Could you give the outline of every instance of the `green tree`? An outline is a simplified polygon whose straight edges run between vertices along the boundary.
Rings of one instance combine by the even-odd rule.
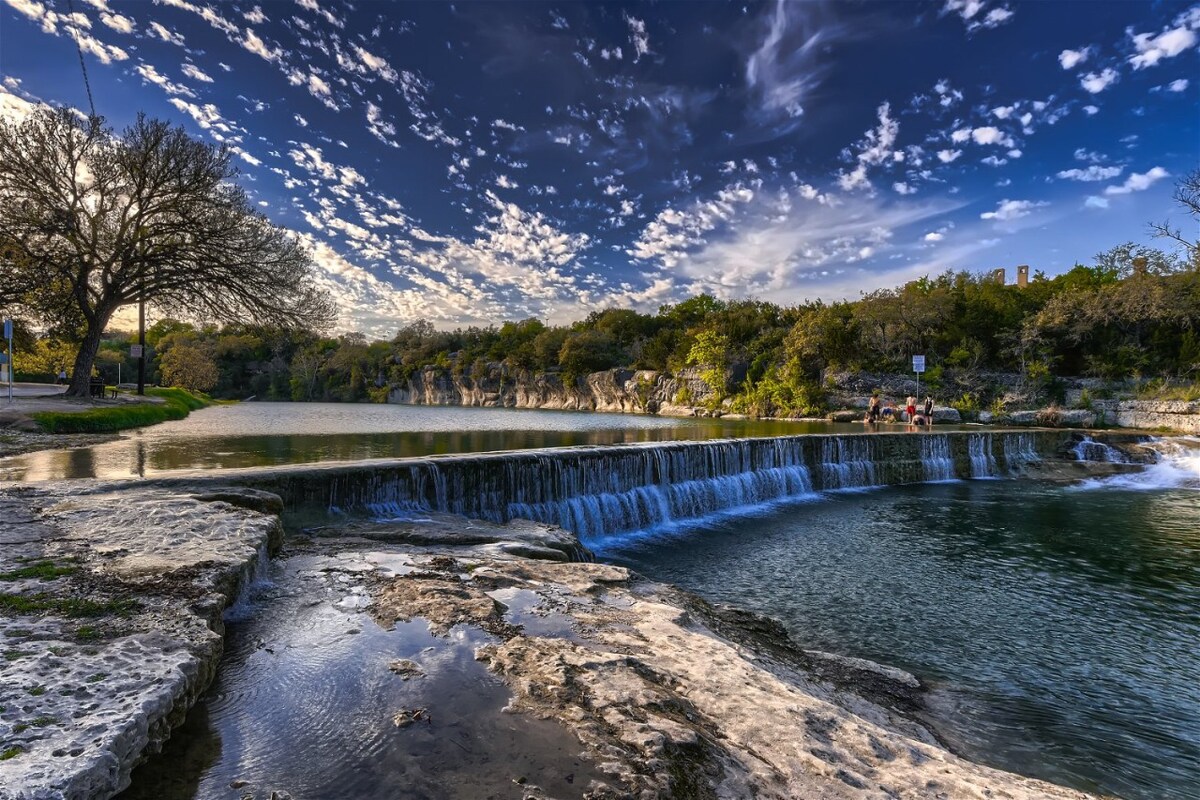
[[[179,344],[163,354],[160,360],[160,368],[164,379],[168,385],[180,387],[193,391],[205,392],[216,386],[219,378],[218,368],[212,356],[200,348],[189,344]]]
[[[314,281],[312,259],[297,239],[256,212],[237,183],[232,150],[192,140],[182,129],[142,116],[118,136],[97,118],[82,121],[70,108],[35,112],[21,123],[0,121],[0,237],[4,276],[0,289],[0,304],[20,303],[49,324],[70,324],[81,336],[69,393],[84,397],[103,331],[118,308],[144,299],[160,310],[213,319],[265,321],[283,325],[320,326],[332,321],[335,307]]]

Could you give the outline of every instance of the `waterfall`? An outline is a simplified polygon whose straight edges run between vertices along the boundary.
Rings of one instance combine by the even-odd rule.
[[[1027,431],[1004,436],[1002,444],[1006,469],[1010,471],[1041,459],[1036,449],[1035,437]]]
[[[953,480],[955,476],[955,462],[951,451],[949,438],[944,435],[927,434],[922,436],[921,445],[921,458],[925,480],[932,482]]]
[[[280,478],[256,484],[281,494],[289,508],[310,504],[336,510],[366,509],[378,519],[412,518],[414,514],[445,512],[503,523],[518,517],[561,526],[575,532],[585,543],[620,533],[676,525],[717,513],[814,496],[821,492],[975,477],[998,477],[1041,452],[1056,452],[1067,435],[1059,432],[911,433],[824,435],[576,447],[403,459],[369,464],[297,468],[278,473]]]
[[[990,432],[968,435],[968,452],[971,470],[971,477],[976,478],[995,477],[998,473],[997,463],[993,451],[993,436]]]
[[[841,489],[862,488],[877,485],[874,454],[871,447],[873,440],[864,436],[852,436],[848,437],[825,437],[823,442],[820,467],[823,489]]]

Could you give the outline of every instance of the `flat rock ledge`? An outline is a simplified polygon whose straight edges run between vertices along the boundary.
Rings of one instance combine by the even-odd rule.
[[[643,578],[623,568],[585,561],[588,552],[563,530],[521,521],[504,526],[442,517],[313,529],[295,539],[297,547],[327,552],[362,586],[363,610],[384,626],[419,619],[450,645],[454,629],[466,625],[490,634],[474,655],[512,691],[507,711],[560,722],[595,769],[584,798],[1084,798],[1090,795],[975,764],[951,753],[919,722],[923,690],[918,680],[899,669],[797,648],[778,622],[746,611],[709,605],[693,595]],[[132,767],[156,751],[213,678],[222,648],[222,615],[282,537],[276,503],[265,493],[124,485],[74,485],[2,490],[0,501],[4,605],[0,622],[5,658],[0,664],[0,790],[2,799],[111,797],[127,785]],[[549,797],[532,784],[513,790],[528,800]],[[389,667],[408,676],[420,674],[397,662]]]
[[[132,768],[146,756],[157,751],[215,675],[223,647],[222,615],[283,535],[278,517],[221,500],[201,500],[184,493],[143,488],[124,490],[77,484],[0,489],[0,782],[0,800],[110,797],[127,786]]]

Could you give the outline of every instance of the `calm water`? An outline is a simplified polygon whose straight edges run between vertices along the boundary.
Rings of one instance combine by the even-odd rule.
[[[1139,800],[1200,797],[1200,491],[1192,489],[1130,490],[1119,481],[1083,489],[1005,481],[972,481],[829,496],[750,517],[727,515],[692,528],[609,542],[605,556],[654,578],[678,584],[709,598],[778,616],[803,646],[855,655],[907,668],[930,681],[940,730],[963,752],[985,763],[1081,788]]]
[[[579,757],[580,746],[571,734],[556,723],[502,711],[511,698],[507,687],[473,656],[475,649],[493,639],[479,630],[458,626],[439,640],[421,618],[385,629],[357,608],[366,598],[343,573],[325,573],[327,563],[300,556],[273,563],[270,582],[259,586],[228,627],[226,649],[217,678],[159,754],[134,771],[130,788],[119,796],[123,800],[235,800],[247,792],[261,799],[283,791],[297,800],[357,800],[392,797],[414,800],[521,800],[526,782],[541,786],[549,795],[565,800],[581,798],[592,779],[602,777]],[[406,680],[388,668],[397,658],[415,661],[422,674]],[[429,719],[400,728],[392,717],[402,710],[425,709]]]
[[[40,480],[70,478],[116,478],[151,475],[171,470],[233,468],[298,463],[580,445],[830,432],[861,433],[865,426],[802,422],[675,418],[638,415],[529,410],[354,404],[296,403],[244,403],[201,410],[184,419],[129,432],[118,441],[92,447],[40,452],[0,460],[0,480]]]

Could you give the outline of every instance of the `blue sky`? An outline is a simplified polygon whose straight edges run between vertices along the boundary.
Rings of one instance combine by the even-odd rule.
[[[16,118],[37,102],[88,107],[75,46],[82,45],[98,113],[120,128],[141,109],[235,148],[244,183],[263,212],[310,242],[325,282],[343,307],[341,327],[381,335],[418,318],[444,327],[534,316],[562,322],[611,305],[649,310],[700,291],[788,303],[846,297],[949,268],[978,271],[1027,263],[1052,275],[1124,240],[1147,241],[1149,220],[1185,222],[1171,201],[1175,178],[1200,164],[1200,3],[937,0],[929,2],[618,3],[405,3],[278,0],[258,4],[193,0],[74,0],[74,18],[66,0],[0,0],[0,113]]]

